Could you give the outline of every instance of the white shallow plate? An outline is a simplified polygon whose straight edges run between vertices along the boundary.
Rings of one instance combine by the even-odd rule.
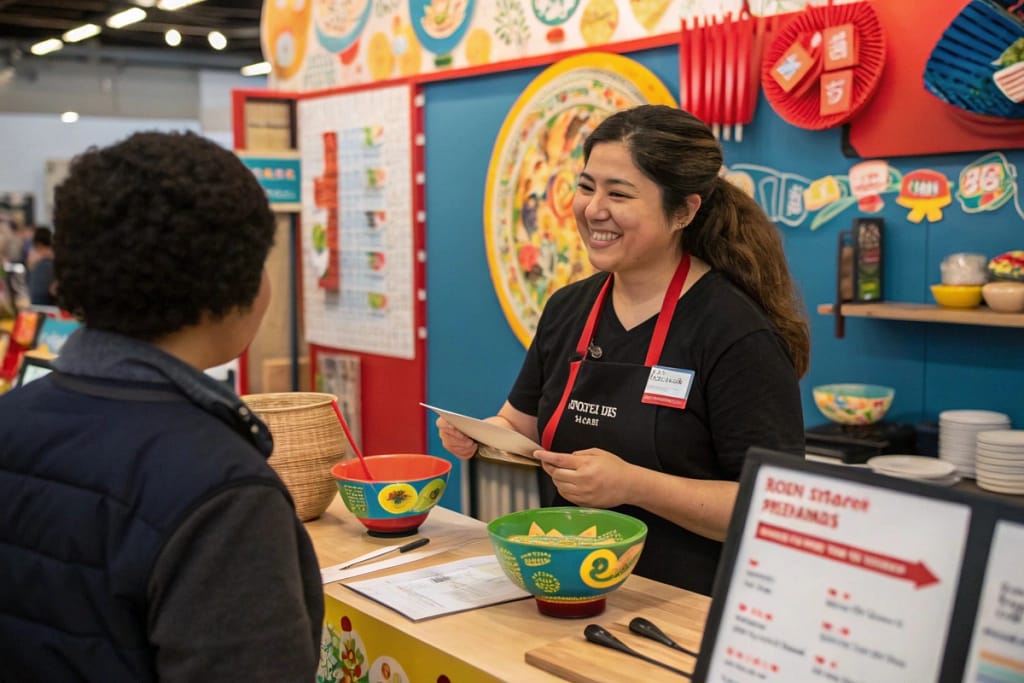
[[[991,445],[1019,449],[1024,453],[1024,430],[994,430],[978,432],[977,441],[986,445]]]
[[[1010,420],[1008,415],[994,411],[978,410],[948,410],[940,413],[939,417],[940,425],[944,422],[959,424],[979,424],[1008,423]]]
[[[884,455],[871,458],[866,462],[873,471],[899,476],[921,479],[940,479],[955,474],[956,468],[953,464],[933,457],[912,455]]]
[[[1024,495],[1024,485],[1018,486],[1006,486],[986,481],[978,480],[977,484],[980,488],[995,492],[1016,495]]]
[[[1004,461],[1006,464],[1017,465],[1024,467],[1024,453],[1016,454],[1008,453],[1004,451],[994,450],[980,445],[976,450],[975,455],[975,459],[981,458],[999,461]]]
[[[935,479],[919,479],[919,482],[940,486],[950,487],[960,482],[962,478],[959,474],[955,473],[947,477]]]
[[[457,429],[479,443],[511,453],[532,458],[533,450],[543,449],[540,445],[518,432],[498,426],[482,420],[426,404],[419,404],[443,417]]]

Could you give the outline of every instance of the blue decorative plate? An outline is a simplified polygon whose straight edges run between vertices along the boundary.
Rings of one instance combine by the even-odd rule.
[[[314,14],[317,37],[322,46],[330,52],[339,53],[344,52],[356,41],[366,25],[373,2],[369,0],[306,0],[314,2]]]
[[[460,42],[469,27],[475,0],[410,0],[409,5],[410,19],[415,33],[423,47],[437,55],[448,55]]]

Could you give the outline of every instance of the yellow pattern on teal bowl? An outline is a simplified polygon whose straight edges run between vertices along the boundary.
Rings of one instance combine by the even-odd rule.
[[[499,563],[509,579],[534,596],[540,612],[549,616],[570,617],[587,617],[604,611],[606,595],[620,586],[632,572],[638,560],[647,536],[647,526],[643,521],[622,513],[594,508],[558,507],[527,510],[499,517],[488,524],[488,532]]]

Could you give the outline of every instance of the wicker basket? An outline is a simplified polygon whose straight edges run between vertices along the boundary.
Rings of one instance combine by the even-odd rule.
[[[266,423],[274,439],[274,450],[268,462],[273,467],[289,490],[294,500],[298,518],[304,522],[318,517],[327,509],[337,492],[336,483],[330,472],[332,467],[346,456],[346,446],[344,433],[331,404],[337,398],[331,394],[306,392],[248,394],[241,398],[259,418]]]

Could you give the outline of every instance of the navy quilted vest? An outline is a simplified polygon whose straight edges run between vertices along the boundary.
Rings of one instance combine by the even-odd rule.
[[[146,591],[151,569],[163,545],[182,519],[210,496],[230,486],[254,480],[285,489],[250,439],[166,385],[86,379],[56,372],[0,397],[0,681],[145,681],[154,679],[153,657],[145,638],[147,619]],[[132,429],[106,429],[112,423],[130,425]]]

